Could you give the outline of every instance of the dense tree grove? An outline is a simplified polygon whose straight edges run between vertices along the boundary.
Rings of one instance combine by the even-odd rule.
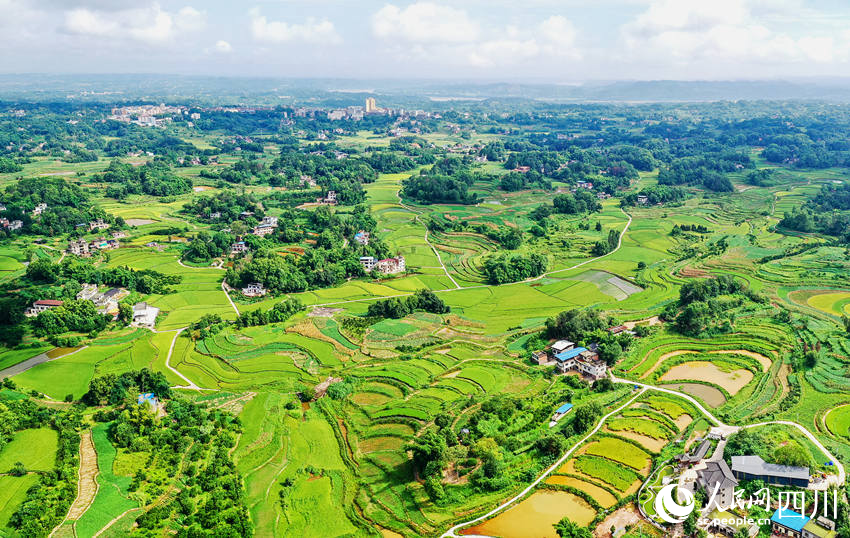
[[[285,321],[304,308],[301,302],[296,298],[287,297],[286,299],[276,304],[268,311],[257,309],[240,314],[235,323],[237,327],[244,327],[261,325],[265,325],[271,323],[277,323]]]
[[[22,232],[52,236],[75,232],[79,223],[87,224],[91,221],[99,218],[108,223],[115,223],[116,219],[110,216],[102,209],[91,204],[89,196],[84,190],[60,177],[42,177],[38,178],[25,178],[6,187],[0,200],[6,205],[6,211],[2,212],[3,217],[9,220],[22,220]],[[34,215],[33,210],[41,203],[48,205],[39,215]],[[0,231],[0,237],[6,235],[7,231]]]
[[[539,254],[533,253],[529,255],[510,255],[504,254],[492,255],[484,260],[483,269],[489,283],[494,284],[501,284],[509,282],[515,282],[539,276],[546,271],[548,264],[546,256]]]
[[[82,400],[89,405],[95,406],[110,405],[118,405],[130,401],[134,402],[138,392],[144,393],[151,392],[161,399],[170,398],[172,394],[170,386],[163,373],[144,368],[140,370],[125,372],[119,375],[111,374],[93,378],[89,383],[89,387]]]
[[[754,292],[732,276],[721,275],[712,278],[693,280],[681,285],[678,303],[668,306],[663,315],[666,319],[674,321],[674,325],[679,332],[691,336],[715,333],[726,333],[732,330],[734,319],[732,312],[734,308],[740,306],[746,301],[761,303],[765,301],[764,297]]]
[[[573,309],[560,312],[557,316],[546,319],[546,337],[554,339],[566,338],[574,342],[581,342],[609,326],[610,320],[597,309]]]
[[[106,190],[106,196],[117,199],[123,199],[132,194],[146,194],[159,197],[172,196],[192,192],[192,183],[187,179],[176,175],[167,164],[161,161],[152,161],[140,166],[134,166],[130,164],[124,164],[114,159],[104,172],[95,176],[98,181],[110,183]]]
[[[662,185],[657,185],[644,188],[637,192],[628,193],[624,195],[620,203],[624,207],[634,206],[639,204],[638,197],[646,197],[645,205],[651,205],[681,202],[687,198],[687,191],[682,187]]]
[[[370,303],[367,312],[367,316],[372,317],[392,318],[399,319],[415,311],[423,311],[438,314],[444,314],[450,312],[450,307],[443,302],[435,293],[427,289],[418,289],[413,295],[402,298],[391,298],[377,301]]]
[[[79,437],[78,431],[81,426],[81,415],[79,409],[72,409],[61,411],[41,406],[29,399],[0,399],[0,450],[8,442],[16,431],[32,428],[50,428],[58,432],[58,444],[53,468],[43,473],[39,473],[37,482],[28,489],[22,502],[11,516],[8,524],[19,536],[45,537],[62,521],[76,495]],[[0,472],[9,472],[15,469],[2,469]],[[35,450],[41,447],[31,447]]]

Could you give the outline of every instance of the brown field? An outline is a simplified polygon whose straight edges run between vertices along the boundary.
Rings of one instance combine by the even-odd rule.
[[[722,387],[731,395],[735,395],[749,383],[751,382],[754,376],[749,370],[739,369],[726,372],[713,363],[702,361],[689,361],[673,367],[662,376],[661,381],[691,380],[704,381]]]

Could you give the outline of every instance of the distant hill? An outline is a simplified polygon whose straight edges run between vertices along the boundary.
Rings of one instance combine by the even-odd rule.
[[[423,80],[288,79],[284,78],[238,78],[168,75],[80,75],[0,74],[0,101],[45,101],[70,99],[84,101],[181,100],[201,103],[306,104],[325,106],[342,106],[361,102],[366,95],[376,95],[406,107],[430,102],[472,99],[509,99],[556,102],[666,102],[756,100],[816,100],[850,102],[850,79],[803,79],[783,81],[621,81],[574,84]]]

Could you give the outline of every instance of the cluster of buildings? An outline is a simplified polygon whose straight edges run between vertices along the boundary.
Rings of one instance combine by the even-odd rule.
[[[32,214],[33,217],[40,216],[47,208],[48,207],[46,203],[40,203],[33,209]]]
[[[76,296],[77,300],[89,300],[97,307],[99,312],[103,314],[112,314],[117,317],[118,309],[118,301],[129,293],[123,288],[112,288],[104,292],[99,292],[97,284],[83,284],[83,288]]]
[[[251,233],[258,236],[263,237],[270,234],[274,232],[278,225],[278,217],[270,216],[265,216],[262,220],[258,225],[254,227]]]
[[[556,365],[561,373],[576,371],[595,380],[605,377],[607,373],[607,364],[598,357],[597,344],[591,344],[589,348],[581,347],[576,347],[575,343],[565,340],[558,340],[547,350],[533,352],[532,356],[538,365]]]
[[[185,111],[185,107],[175,107],[162,104],[158,105],[145,105],[116,107],[112,109],[108,119],[124,123],[130,123],[146,127],[155,127],[162,126],[166,123],[172,121],[172,117],[160,117],[169,114],[177,114],[182,115]]]
[[[367,231],[359,230],[354,236],[354,241],[359,244],[364,245],[369,245],[370,235]]]
[[[81,238],[77,240],[69,242],[68,252],[77,256],[83,257],[87,257],[93,252],[97,250],[112,250],[120,247],[120,242],[115,238],[109,239],[104,237],[100,237],[91,241]]]
[[[808,468],[767,463],[758,455],[731,456],[731,468],[723,458],[723,441],[719,442],[714,454],[706,458],[714,440],[723,439],[723,434],[712,431],[689,452],[678,455],[674,458],[680,473],[693,473],[695,477],[682,476],[679,481],[688,487],[691,482],[694,488],[704,491],[710,503],[703,510],[709,514],[709,531],[734,536],[742,530],[753,537],[760,531],[756,524],[745,524],[737,527],[728,522],[736,518],[731,512],[740,501],[736,496],[740,480],[759,480],[770,486],[808,488],[810,483],[810,473]],[[771,528],[773,536],[796,538],[835,538],[835,522],[824,517],[810,518],[781,506],[771,517]]]
[[[10,221],[5,217],[0,219],[0,225],[7,231],[15,231],[21,229],[23,224],[21,220],[14,220]],[[0,203],[0,212],[4,212],[8,209],[4,204]]]
[[[384,274],[395,274],[403,272],[406,270],[405,258],[401,255],[395,257],[379,260],[371,256],[360,257],[359,261],[366,272],[370,272],[376,270]]]
[[[335,109],[327,112],[327,118],[332,121],[338,121],[344,119],[358,121],[362,120],[365,115],[380,114],[393,114],[392,110],[381,108],[377,106],[376,98],[370,97],[365,99],[365,107],[351,106],[344,108]],[[302,115],[302,109],[297,109],[295,113],[296,118]]]
[[[5,230],[10,231],[15,231],[21,229],[23,224],[21,220],[14,220],[10,221],[6,218],[0,218],[0,224]]]

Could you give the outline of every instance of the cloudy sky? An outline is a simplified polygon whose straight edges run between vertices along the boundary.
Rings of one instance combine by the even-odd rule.
[[[850,72],[850,0],[501,0],[406,1],[402,0],[263,0],[242,2],[215,0],[0,0],[0,73],[174,73],[237,76],[379,78],[446,78],[572,82],[620,79],[744,79],[813,76],[847,76]]]

